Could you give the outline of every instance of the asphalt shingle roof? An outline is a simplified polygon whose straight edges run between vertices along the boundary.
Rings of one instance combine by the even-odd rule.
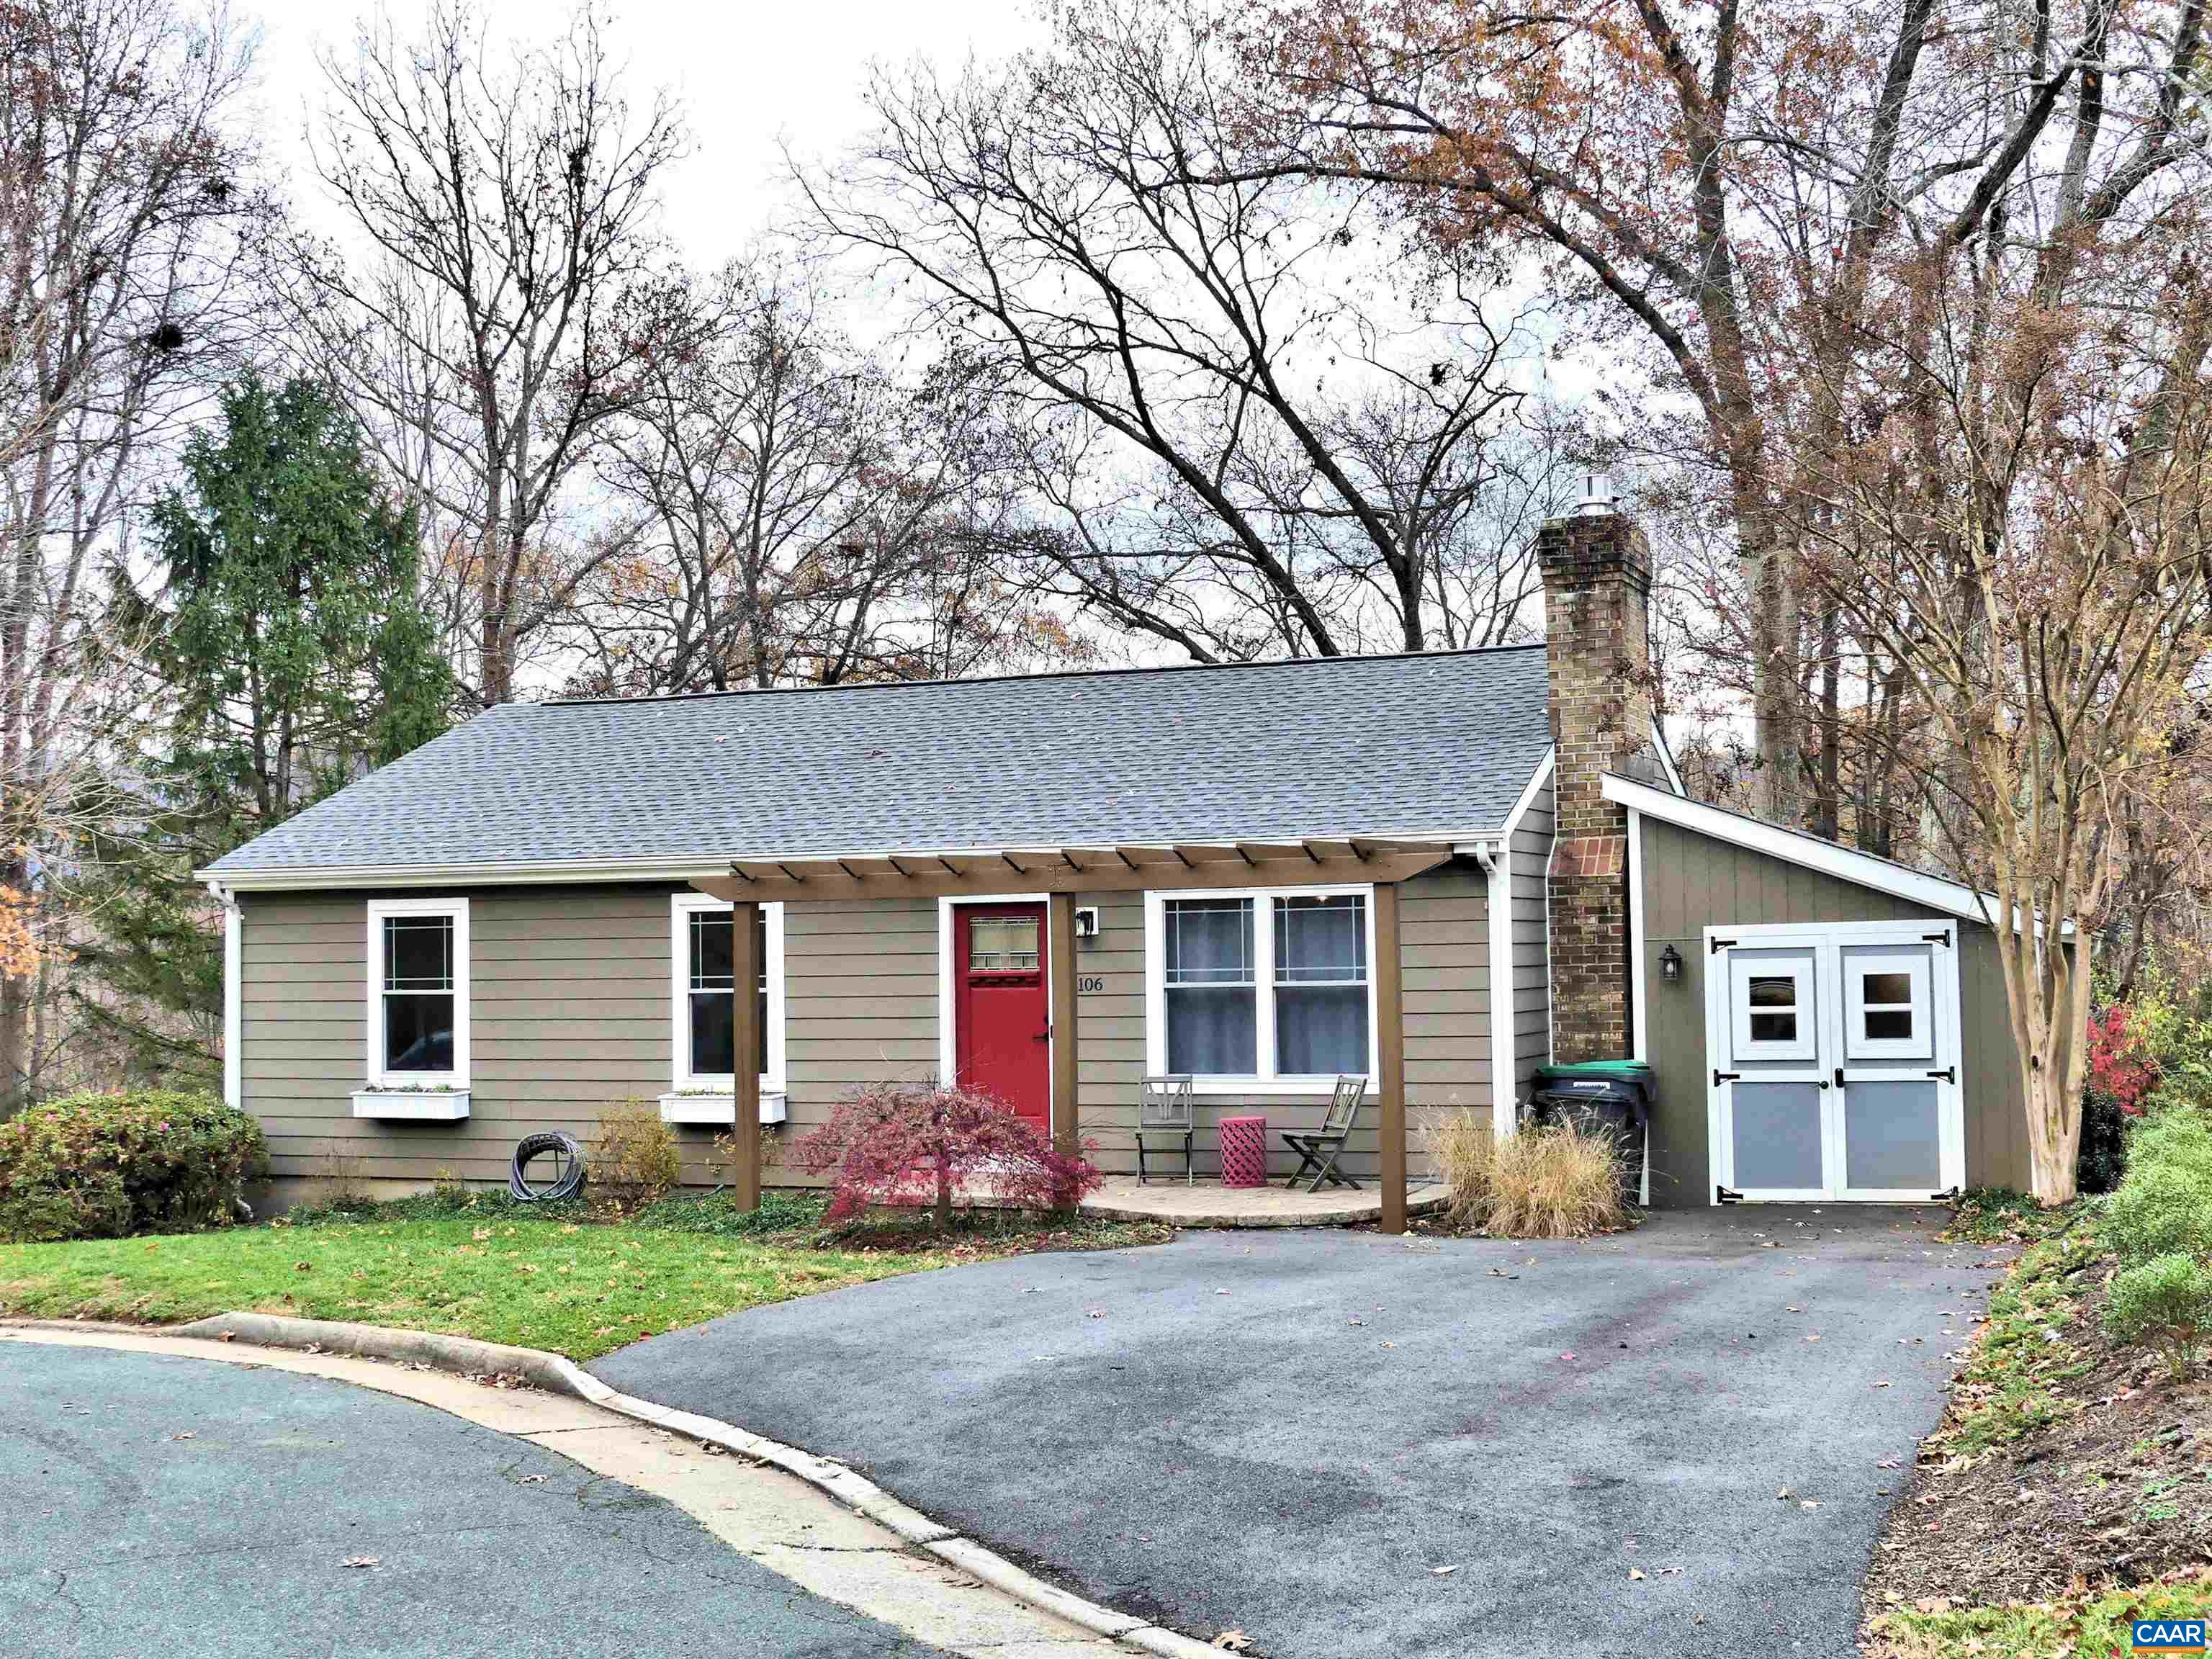
[[[649,858],[686,867],[729,860],[979,848],[1483,833],[1500,827],[1549,745],[1546,663],[1540,647],[628,701],[506,704],[494,708],[233,852],[209,868],[214,875]]]

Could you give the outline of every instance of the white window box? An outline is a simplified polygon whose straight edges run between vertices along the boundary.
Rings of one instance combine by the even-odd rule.
[[[448,1121],[467,1120],[471,1115],[471,1093],[465,1089],[434,1090],[370,1089],[356,1090],[352,1094],[352,1113],[356,1118],[388,1120]]]
[[[664,1093],[659,1099],[660,1120],[670,1124],[732,1127],[737,1121],[734,1093]],[[787,1121],[787,1097],[783,1093],[763,1091],[759,1097],[759,1121],[763,1124],[779,1124]]]

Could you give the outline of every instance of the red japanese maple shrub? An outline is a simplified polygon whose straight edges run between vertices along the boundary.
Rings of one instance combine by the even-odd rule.
[[[2141,1026],[2124,1003],[2113,1003],[2088,1019],[2088,1088],[2109,1099],[2128,1115],[2142,1115],[2145,1098],[2160,1080],[2160,1068]]]
[[[1038,1210],[1071,1208],[1103,1178],[1083,1157],[1062,1155],[1038,1129],[989,1095],[971,1090],[884,1083],[864,1090],[839,1105],[830,1119],[795,1142],[788,1157],[799,1169],[831,1176],[832,1202],[823,1219],[836,1224],[875,1206],[933,1205],[939,1224],[950,1224],[956,1199]]]

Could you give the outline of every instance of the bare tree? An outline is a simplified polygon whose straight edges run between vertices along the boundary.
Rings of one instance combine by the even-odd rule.
[[[918,384],[904,384],[827,325],[805,273],[764,258],[734,264],[710,281],[687,283],[673,346],[641,359],[632,404],[604,446],[598,476],[626,523],[623,552],[602,562],[580,587],[566,625],[586,647],[574,686],[636,692],[948,675],[1066,659],[1076,647],[1045,609],[1006,579],[999,526],[1015,515],[1014,482],[981,388],[955,363],[941,363]]]
[[[579,580],[620,544],[562,534],[563,498],[624,404],[665,315],[656,301],[658,178],[685,143],[677,112],[664,96],[635,112],[623,97],[595,15],[580,10],[560,40],[500,56],[467,6],[438,0],[421,40],[403,40],[386,15],[362,27],[351,55],[323,59],[329,94],[314,149],[319,174],[372,254],[349,262],[333,249],[303,250],[302,314],[322,372],[337,378],[433,517],[455,532],[440,560],[471,597],[454,623],[473,635],[475,689],[485,705],[512,696],[519,658],[533,635],[567,606]]]
[[[45,1017],[61,906],[56,877],[86,813],[97,811],[99,771],[130,643],[97,634],[94,586],[106,559],[126,557],[127,513],[143,498],[149,468],[180,414],[199,400],[234,345],[241,286],[235,279],[245,229],[266,214],[234,114],[249,65],[246,47],[221,13],[195,15],[167,0],[33,0],[0,15],[0,445],[7,545],[0,567],[0,1112],[36,1090],[49,1044]]]
[[[1686,452],[1678,409],[1694,410],[1695,459],[1733,535],[1739,567],[1728,601],[1742,614],[1765,812],[1792,823],[1802,819],[1805,656],[1808,630],[1823,677],[1842,672],[1829,617],[1807,617],[1791,494],[1806,434],[1838,445],[1863,416],[1851,367],[1863,332],[1909,302],[1904,269],[1930,251],[1952,258],[2018,234],[2049,249],[2045,276],[2062,290],[2098,264],[2094,250],[2124,234],[2136,204],[2202,188],[2203,142],[2189,118],[2191,81],[2206,62],[2203,0],[2075,0],[1953,17],[1926,0],[1903,0],[1881,26],[1813,0],[1767,0],[1692,13],[1656,0],[1607,0],[1562,13],[1477,4],[1411,8],[1376,0],[1285,0],[1247,33],[1255,81],[1273,85],[1281,149],[1272,166],[1303,178],[1352,180],[1395,197],[1444,263],[1528,258],[1576,312],[1582,343],[1640,362],[1659,397],[1647,439]],[[1811,785],[1833,794],[1834,778],[1816,769]],[[1267,165],[1223,177],[1275,177]]]
[[[875,136],[834,175],[799,178],[818,228],[913,296],[916,324],[950,349],[991,367],[1023,410],[1037,489],[1060,518],[1033,533],[1031,549],[1060,594],[1118,628],[1148,634],[1200,657],[1423,647],[1467,630],[1465,616],[1441,627],[1440,603],[1466,605],[1472,589],[1447,567],[1473,543],[1471,502],[1492,465],[1478,453],[1511,422],[1513,331],[1490,327],[1480,303],[1454,292],[1402,295],[1383,276],[1395,250],[1346,193],[1284,178],[1218,183],[1243,166],[1241,66],[1204,15],[1135,0],[1061,9],[1048,49],[947,82],[927,66],[871,82]]]

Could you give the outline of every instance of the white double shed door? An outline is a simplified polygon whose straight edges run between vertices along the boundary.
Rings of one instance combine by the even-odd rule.
[[[1708,1124],[1717,1200],[1921,1201],[1963,1184],[1965,1168],[1957,921],[1955,920],[1706,928],[1707,1054],[1712,1061]]]

